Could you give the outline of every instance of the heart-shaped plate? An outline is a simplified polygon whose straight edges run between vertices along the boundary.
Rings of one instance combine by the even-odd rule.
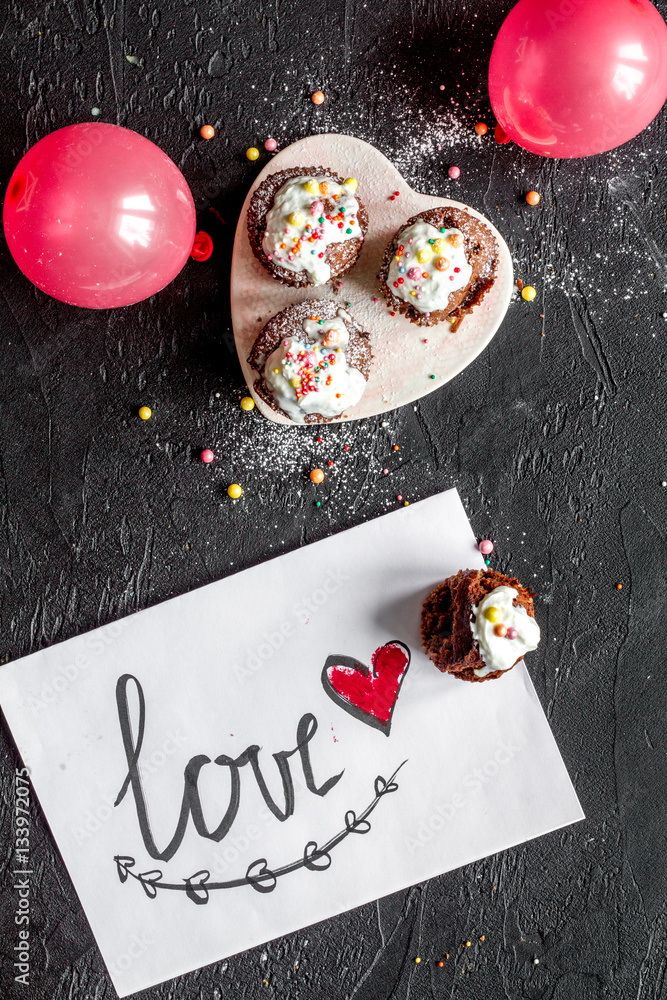
[[[362,419],[394,409],[424,396],[449,381],[469,365],[490,342],[506,314],[513,288],[512,257],[501,235],[484,216],[460,202],[413,192],[390,161],[370,144],[349,135],[322,134],[299,140],[275,155],[257,177],[246,198],[237,226],[231,272],[231,309],[235,341],[244,377],[259,410],[271,421],[302,427],[272,408],[252,390],[258,373],[246,361],[257,335],[270,318],[288,306],[309,300],[334,299],[344,307],[347,301],[354,320],[370,335],[373,358],[367,389],[359,402],[333,421]],[[327,285],[297,289],[273,279],[252,253],[247,232],[247,208],[256,188],[272,173],[294,167],[328,167],[342,177],[354,176],[359,182],[358,195],[368,211],[369,223],[368,232],[357,263],[342,279],[342,287]],[[414,215],[441,205],[464,209],[491,229],[499,245],[499,268],[494,285],[453,334],[447,321],[432,327],[419,327],[398,313],[392,317],[378,287],[377,277],[386,247],[396,231]]]

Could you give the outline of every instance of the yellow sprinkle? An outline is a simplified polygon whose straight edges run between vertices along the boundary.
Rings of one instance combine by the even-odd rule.
[[[278,369],[280,368],[274,368],[273,371],[276,374],[278,374],[280,370]]]
[[[288,217],[288,222],[292,225],[296,226],[301,224],[303,220],[302,215],[298,212],[292,212]]]
[[[500,620],[501,614],[500,610],[496,607],[491,607],[487,608],[484,612],[484,616],[486,620],[492,623],[496,623]]]
[[[404,501],[404,506],[408,506],[409,505],[409,501]]]
[[[146,420],[150,419],[152,415],[152,411],[149,407],[144,405],[139,408],[138,414],[141,419]]]
[[[522,290],[522,298],[527,301],[531,301],[535,299],[537,292],[535,288],[531,286],[525,286]]]
[[[417,258],[418,262],[423,264],[428,262],[431,258],[432,255],[430,249],[424,248],[417,252]]]
[[[465,945],[467,946],[465,947],[469,947],[471,946],[471,942],[470,941],[466,941]]]
[[[243,493],[242,487],[238,484],[231,484],[227,490],[229,497],[233,499],[237,499],[241,497]]]
[[[445,251],[445,244],[444,240],[440,239],[436,239],[432,245],[432,249],[434,254],[443,254]]]
[[[247,396],[240,399],[240,407],[245,411],[250,411],[255,408],[255,403],[252,397]]]
[[[246,156],[250,161],[254,161],[258,159],[260,154],[259,155],[259,150],[255,147],[249,147],[246,151]]]
[[[318,194],[318,186],[315,180],[311,179],[304,183],[304,188],[307,193],[312,194]]]
[[[412,290],[411,292],[410,290],[410,295],[416,297],[416,291]]]
[[[421,958],[419,957],[415,957],[415,963],[418,964],[421,962]]]
[[[353,177],[349,177],[344,180],[344,186],[348,187],[352,192],[356,191],[358,187],[358,181]]]

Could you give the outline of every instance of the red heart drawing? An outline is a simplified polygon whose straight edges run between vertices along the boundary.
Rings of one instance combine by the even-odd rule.
[[[337,705],[359,720],[382,731],[389,736],[393,712],[402,682],[408,670],[411,655],[408,646],[398,640],[393,640],[375,650],[371,659],[371,669],[352,657],[332,653],[326,660],[322,674],[322,683],[326,692]]]

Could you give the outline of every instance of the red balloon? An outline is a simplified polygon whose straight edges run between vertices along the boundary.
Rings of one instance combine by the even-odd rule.
[[[570,158],[600,153],[618,146],[640,133],[657,114],[667,98],[667,24],[648,0],[520,0],[505,20],[494,45],[489,70],[489,92],[494,113],[507,135],[523,148],[543,156]]]
[[[4,203],[4,230],[12,256],[29,280],[48,294],[70,304],[92,308],[107,308],[129,305],[154,294],[174,279],[189,258],[195,237],[196,221],[193,199],[183,175],[170,158],[152,142],[131,130],[103,122],[67,126],[50,134],[34,145],[19,163],[10,180]]]

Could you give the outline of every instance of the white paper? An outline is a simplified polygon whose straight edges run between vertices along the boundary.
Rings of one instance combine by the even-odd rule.
[[[523,663],[496,681],[473,685],[440,673],[420,650],[420,608],[433,586],[460,569],[483,565],[459,497],[451,490],[0,668],[0,702],[118,993],[122,997],[581,819],[583,814]],[[408,646],[412,657],[396,699],[389,734],[341,707],[323,685],[323,667],[333,653],[370,665],[373,652],[393,639]],[[129,770],[119,721],[128,705],[130,754],[140,735],[138,684],[145,700],[143,741],[137,762],[154,848],[142,835],[132,786],[115,806]],[[191,810],[180,841],[176,829],[184,794],[186,765],[201,754],[196,764],[200,829],[215,831],[226,817],[234,819],[219,843],[199,833]],[[293,787],[293,814],[279,819],[262,798],[249,751],[241,764],[238,757],[251,747],[277,812],[289,806],[278,763]],[[301,752],[275,759],[272,755],[296,749],[299,721],[316,785],[332,784],[324,795],[308,789]],[[263,866],[279,873],[273,891],[265,892],[269,875],[256,887],[245,879]],[[120,879],[114,857],[134,859],[125,882]],[[204,881],[188,895],[185,880],[202,871]],[[161,872],[145,889],[134,875]],[[395,770],[397,789],[380,794]],[[171,858],[151,857],[172,843]],[[237,783],[239,810],[229,809]],[[315,852],[333,840],[327,857]]]

